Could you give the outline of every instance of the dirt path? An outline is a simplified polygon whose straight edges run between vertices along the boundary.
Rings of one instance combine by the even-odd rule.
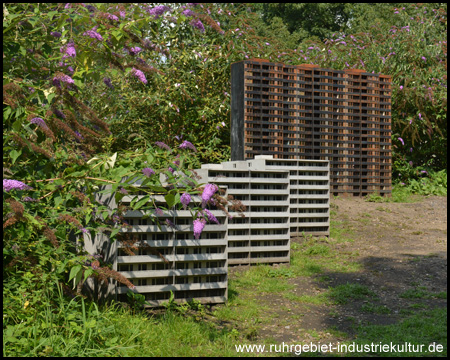
[[[360,285],[372,292],[373,297],[353,300],[346,304],[332,304],[322,305],[305,304],[289,300],[277,294],[270,294],[259,300],[262,305],[268,305],[272,310],[271,317],[275,320],[260,326],[256,340],[261,341],[268,339],[278,342],[295,343],[307,341],[336,342],[353,335],[355,326],[362,324],[375,324],[384,325],[396,322],[415,309],[447,306],[446,296],[426,296],[426,294],[442,294],[447,291],[447,197],[426,197],[421,202],[411,203],[371,203],[358,198],[338,199],[332,200],[333,223],[338,224],[350,233],[353,242],[337,242],[332,245],[338,252],[355,254],[352,260],[361,264],[359,271],[347,273],[336,272],[320,274],[316,277],[300,277],[287,279],[294,287],[293,293],[300,295],[317,295],[328,292],[329,288],[350,283]],[[293,241],[301,243],[301,238]]]

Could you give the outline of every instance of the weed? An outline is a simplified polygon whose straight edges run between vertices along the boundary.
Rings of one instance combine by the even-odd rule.
[[[390,314],[391,312],[391,310],[385,306],[383,305],[377,305],[370,303],[362,305],[361,310],[361,311],[369,313],[382,314]]]
[[[426,310],[419,313],[416,310],[413,315],[396,324],[388,325],[377,325],[361,326],[357,329],[358,337],[354,340],[356,345],[361,345],[374,343],[375,338],[377,343],[390,344],[398,344],[398,351],[386,353],[379,349],[372,348],[369,355],[376,356],[412,356],[419,357],[430,356],[429,348],[429,344],[438,344],[443,345],[440,352],[435,352],[432,356],[441,356],[446,357],[447,353],[447,308],[438,308],[430,310]],[[413,344],[417,350],[417,344],[426,344],[422,349],[414,352],[410,349],[404,348],[400,352],[401,346],[406,343]]]
[[[355,283],[356,284],[347,283],[333,288],[329,288],[328,296],[337,304],[347,304],[350,300],[354,300],[363,299],[367,297],[374,297],[377,295],[367,287],[367,286]]]
[[[418,287],[414,289],[409,289],[399,295],[399,297],[409,299],[418,299],[427,298],[431,297],[430,293],[428,292],[424,289],[420,287]]]
[[[269,269],[267,275],[269,277],[278,277],[291,278],[295,276],[295,273],[290,269],[286,267],[280,267],[282,268],[277,268]]]
[[[390,209],[379,206],[380,207],[376,207],[376,210],[385,212],[390,213],[392,212]]]

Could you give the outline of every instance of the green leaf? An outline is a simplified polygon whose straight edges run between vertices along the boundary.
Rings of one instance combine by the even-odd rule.
[[[12,160],[12,164],[14,164],[18,157],[22,154],[22,150],[20,148],[19,151],[15,150],[13,150],[10,152],[10,156]]]
[[[84,280],[85,280],[91,275],[94,273],[94,270],[90,268],[86,270],[85,269],[84,276]]]
[[[149,201],[150,197],[150,196],[146,195],[148,196],[145,196],[140,200],[133,206],[133,210],[137,210],[139,209],[145,204]]]
[[[63,262],[59,265],[59,266],[57,270],[57,273],[62,273],[64,271],[68,261],[67,260]]]
[[[69,276],[69,281],[76,277],[78,273],[80,273],[82,270],[82,266],[80,265],[76,265],[72,267]]]
[[[118,232],[119,234],[120,230],[121,229],[113,229],[110,235],[110,238],[112,238],[116,236]]]
[[[11,107],[7,107],[5,111],[4,112],[4,116],[3,114],[4,120],[7,120],[11,112]]]
[[[81,280],[83,272],[81,268],[80,271],[77,273],[75,278],[74,279],[74,289],[76,286]]]
[[[56,208],[63,203],[63,200],[61,196],[57,196],[54,198],[55,206],[54,204],[55,208]]]
[[[20,132],[22,126],[21,125],[22,123],[19,119],[15,121],[12,126],[13,130],[17,131],[15,132]]]
[[[176,203],[176,199],[174,195],[169,193],[170,194],[165,195],[165,199],[168,206],[168,208],[172,208]]]

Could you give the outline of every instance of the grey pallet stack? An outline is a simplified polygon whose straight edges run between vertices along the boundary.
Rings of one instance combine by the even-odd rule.
[[[200,238],[196,240],[193,235],[192,215],[189,210],[176,210],[166,211],[164,216],[157,216],[162,225],[160,229],[151,219],[144,219],[145,212],[139,211],[129,211],[124,214],[124,219],[130,226],[120,231],[133,239],[148,245],[139,249],[134,257],[124,250],[124,245],[117,242],[110,246],[106,236],[100,235],[86,247],[90,253],[94,253],[107,246],[111,247],[108,257],[113,265],[113,269],[118,271],[136,286],[135,292],[144,295],[147,302],[150,306],[159,306],[169,300],[171,290],[177,303],[186,302],[194,299],[203,303],[224,303],[227,299],[227,267],[227,226],[228,218],[222,211],[210,209],[221,224],[206,224]],[[117,282],[110,284],[109,293],[116,296],[120,300],[124,300],[129,289],[125,286]],[[160,196],[154,196],[156,206],[164,204],[164,198]],[[167,218],[175,225],[176,229],[164,224]],[[116,205],[113,198],[108,202],[111,209],[115,209]],[[122,199],[125,204],[132,199],[127,196]]]
[[[245,217],[241,217],[236,213],[230,210],[233,218],[228,225],[228,265],[266,263],[281,263],[290,261],[289,204],[289,174],[288,170],[273,169],[269,170],[264,167],[262,161],[254,161],[251,168],[247,161],[236,161],[234,162],[225,162],[221,164],[211,164],[203,165],[201,169],[196,170],[203,182],[211,182],[221,186],[227,186],[228,194],[245,205],[247,210],[243,212]]]
[[[290,232],[291,236],[301,236],[305,235],[324,236],[329,236],[329,231],[330,223],[329,219],[330,195],[330,170],[329,161],[325,160],[283,159],[275,159],[270,155],[256,155],[254,160],[247,160],[250,167],[254,161],[264,162],[263,166],[268,170],[279,169],[284,169],[289,170],[290,188]]]

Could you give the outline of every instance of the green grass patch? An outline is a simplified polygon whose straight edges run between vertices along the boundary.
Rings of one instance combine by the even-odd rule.
[[[352,235],[354,235],[354,231],[353,229],[349,227],[349,222],[345,221],[330,220],[330,237],[334,240],[339,243],[349,242],[353,242]]]
[[[282,295],[289,300],[297,302],[302,304],[317,305],[330,305],[331,303],[327,295],[327,294],[324,293],[316,295],[301,295],[301,296],[291,293],[287,293]]]
[[[368,313],[381,314],[390,314],[391,312],[391,310],[385,306],[383,305],[378,305],[371,303],[366,303],[368,304],[363,304],[361,307],[361,311]]]
[[[346,304],[352,300],[357,300],[364,299],[369,297],[371,298],[376,297],[376,294],[367,287],[367,286],[355,283],[347,283],[345,284],[334,287],[334,288],[330,287],[329,289],[328,296],[337,304]]]
[[[406,343],[413,345],[418,351],[408,351],[407,347],[403,352],[399,352],[390,351],[386,352],[379,350],[360,353],[359,356],[393,356],[397,357],[414,356],[416,357],[431,356],[447,357],[447,308],[434,308],[436,309],[422,311],[410,316],[396,324],[384,326],[378,325],[360,326],[357,330],[357,336],[354,343],[359,346],[366,345],[370,348],[370,344],[392,344],[401,346]],[[438,344],[442,345],[442,351],[429,352],[429,345]],[[348,355],[353,356],[358,354],[347,353]]]

